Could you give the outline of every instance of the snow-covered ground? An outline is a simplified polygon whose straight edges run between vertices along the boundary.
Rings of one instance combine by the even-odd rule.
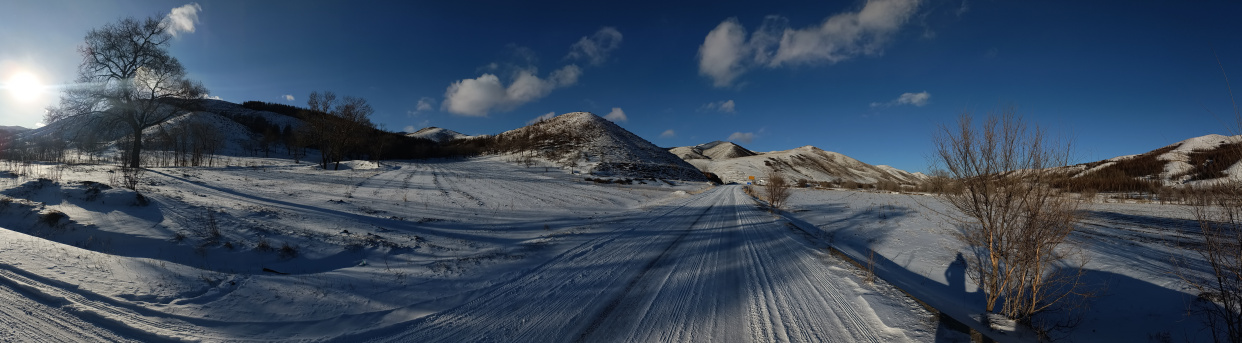
[[[1080,321],[1068,329],[1054,332],[1053,338],[1064,338],[1077,342],[1111,342],[1212,341],[1199,318],[1186,315],[1197,293],[1183,282],[1178,273],[1205,275],[1201,259],[1194,252],[1180,247],[1195,240],[1191,233],[1198,228],[1186,207],[1154,204],[1084,204],[1083,221],[1072,238],[1072,248],[1088,258],[1083,290],[1095,292],[1077,311]],[[932,196],[825,190],[796,190],[789,203],[795,222],[860,262],[873,258],[876,274],[947,314],[966,321],[978,318],[984,307],[983,296],[967,276],[963,262],[971,256],[961,244],[952,238],[954,227],[941,213],[952,213],[945,205]],[[1031,337],[1019,333],[996,337],[1003,340],[1027,340]],[[1173,262],[1173,258],[1190,260],[1183,265]]]
[[[738,186],[711,187],[703,183],[640,179],[632,184],[598,184],[558,169],[528,168],[496,157],[462,160],[355,162],[336,172],[278,159],[230,158],[231,168],[151,168],[135,192],[119,188],[121,175],[108,165],[33,166],[26,175],[58,176],[59,182],[12,175],[0,181],[0,210],[0,334],[0,340],[89,341],[156,340],[246,341],[317,340],[360,341],[920,341],[962,337],[940,331],[927,312],[885,282],[868,283],[859,269],[826,253],[824,240],[783,218],[763,212]]]

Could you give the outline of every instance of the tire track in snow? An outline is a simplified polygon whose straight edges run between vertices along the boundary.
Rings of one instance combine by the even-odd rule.
[[[6,278],[0,285],[0,341],[7,342],[72,342],[95,341],[136,342],[136,341],[122,337],[111,331],[94,325],[56,307],[32,300],[25,292],[12,288]]]
[[[726,186],[689,198],[676,207],[625,222],[607,234],[574,247],[507,282],[503,282],[458,307],[425,317],[400,328],[384,329],[362,335],[380,341],[428,342],[433,341],[501,341],[505,342],[582,341],[690,341],[699,342],[746,341],[809,342],[829,341],[900,342],[909,340],[900,330],[888,329],[864,300],[852,272],[827,265],[829,256],[804,241],[770,215],[759,211],[738,188]]]

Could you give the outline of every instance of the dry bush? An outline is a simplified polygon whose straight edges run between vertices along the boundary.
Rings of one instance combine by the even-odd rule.
[[[792,183],[783,176],[780,172],[773,168],[768,171],[766,177],[766,181],[764,189],[764,196],[769,203],[770,209],[774,212],[782,208],[790,195],[791,191]]]
[[[1242,342],[1242,185],[1236,180],[1213,187],[1199,187],[1191,189],[1191,208],[1201,230],[1201,241],[1194,245],[1196,251],[1210,267],[1212,274],[1205,277],[1193,276],[1182,273],[1181,277],[1200,293],[1199,300],[1205,302],[1196,305],[1196,311],[1203,316],[1216,341]]]
[[[136,188],[142,181],[144,179],[145,169],[141,168],[119,167],[110,174],[110,183],[132,190],[136,190]]]
[[[943,200],[957,212],[945,214],[960,228],[957,239],[971,248],[975,254],[968,273],[977,282],[985,295],[987,310],[1031,326],[1033,316],[1067,299],[1079,289],[1085,259],[1078,259],[1076,265],[1071,264],[1063,243],[1074,228],[1078,203],[1047,183],[1055,176],[1048,168],[1067,165],[1069,146],[1050,141],[1039,127],[1031,129],[1010,108],[1002,113],[990,115],[979,128],[973,125],[969,114],[962,115],[956,128],[943,126],[936,138],[937,162],[958,183],[959,191],[944,193]]]
[[[1212,274],[1205,277],[1195,276],[1180,272],[1182,278],[1200,293],[1195,309],[1200,314],[1216,342],[1242,342],[1242,181],[1235,176],[1225,175],[1223,171],[1242,159],[1242,143],[1232,143],[1215,150],[1191,155],[1192,163],[1198,166],[1197,177],[1229,177],[1213,186],[1188,187],[1181,195],[1190,199],[1192,212],[1199,224],[1201,240],[1193,248],[1210,267]],[[1234,118],[1239,128],[1242,128],[1242,113],[1235,100],[1233,104]],[[1183,262],[1179,269],[1186,269]]]

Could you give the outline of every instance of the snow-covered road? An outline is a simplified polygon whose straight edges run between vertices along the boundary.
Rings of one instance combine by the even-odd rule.
[[[613,224],[615,229],[587,240],[508,282],[499,283],[463,305],[392,328],[364,335],[377,341],[541,341],[639,341],[714,342],[743,341],[835,341],[896,342],[928,339],[926,313],[911,303],[890,295],[876,296],[875,287],[860,285],[856,274],[804,240],[783,221],[759,210],[739,186],[724,186]]]
[[[710,186],[649,179],[623,184],[598,184],[571,173],[521,167],[495,158],[458,161],[391,162],[343,171],[322,171],[299,165],[241,168],[156,169],[141,190],[153,201],[151,206],[130,206],[133,192],[114,189],[94,200],[77,195],[85,190],[81,183],[13,180],[2,193],[22,200],[0,210],[0,226],[20,230],[0,230],[0,341],[343,341],[597,342],[601,341],[892,342],[934,340],[936,327],[925,310],[884,282],[866,283],[861,270],[825,252],[825,241],[764,210],[738,186]],[[54,228],[36,222],[41,205],[63,212],[74,221]],[[71,179],[99,181],[102,171],[84,167]],[[269,246],[296,245],[296,256],[282,255],[258,244],[270,240]]]

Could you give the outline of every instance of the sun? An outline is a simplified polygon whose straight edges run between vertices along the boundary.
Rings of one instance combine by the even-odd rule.
[[[27,102],[37,99],[43,91],[44,86],[36,75],[28,72],[19,72],[9,77],[5,83],[3,88],[7,90],[11,95],[19,101]]]

